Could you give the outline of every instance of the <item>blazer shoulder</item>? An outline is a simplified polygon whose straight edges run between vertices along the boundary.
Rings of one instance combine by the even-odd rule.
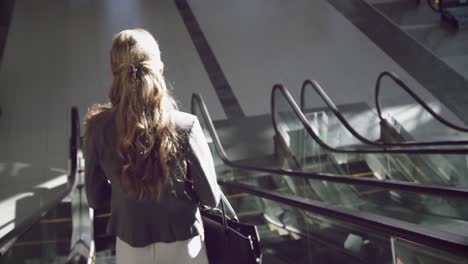
[[[197,120],[197,116],[188,113],[179,111],[175,111],[173,115],[175,125],[177,129],[181,131],[186,133],[190,132],[194,124]]]
[[[93,105],[88,111],[86,115],[86,123],[100,123],[104,122],[110,118],[111,112],[110,106],[106,105]]]
[[[92,112],[92,110],[88,111],[86,118],[85,129],[86,127],[85,133],[85,137],[89,139],[91,137],[96,137],[101,129],[106,126],[106,125],[109,121],[111,117],[111,113],[109,109],[99,109],[99,111],[96,111]]]

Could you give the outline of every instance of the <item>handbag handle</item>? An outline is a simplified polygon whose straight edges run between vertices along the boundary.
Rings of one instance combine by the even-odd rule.
[[[227,234],[228,230],[227,222],[224,206],[224,202],[222,198],[220,201],[220,202],[222,213],[222,221],[224,229],[224,230]]]
[[[226,205],[231,214],[233,219],[238,222],[239,222],[239,220],[235,212],[227,199],[222,191],[220,190],[221,199],[220,200],[220,204],[221,210],[217,209],[218,208],[211,208],[206,206],[206,207],[211,209],[212,210],[216,209],[219,213],[220,210],[222,221],[222,224],[224,228],[224,231],[227,232],[228,230],[226,211],[225,207]],[[205,206],[201,204],[199,200],[198,199],[199,205],[200,206]]]
[[[221,206],[221,210],[222,208],[223,215],[225,215],[225,211],[224,206],[226,206],[233,219],[235,219],[238,223],[239,221],[239,220],[235,211],[231,205],[227,198],[224,194],[220,188],[221,202],[220,200]]]

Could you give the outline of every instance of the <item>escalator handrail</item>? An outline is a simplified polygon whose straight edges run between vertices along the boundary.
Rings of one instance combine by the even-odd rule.
[[[468,128],[465,128],[452,123],[439,115],[426,104],[423,99],[422,99],[404,83],[398,75],[392,72],[383,71],[378,77],[376,82],[375,93],[375,103],[378,114],[381,121],[385,120],[382,115],[382,113],[379,98],[381,87],[381,81],[383,77],[387,77],[394,81],[401,88],[409,95],[422,107],[433,117],[438,121],[444,125],[458,131],[468,133]]]
[[[373,148],[356,148],[342,147],[336,148],[331,146],[326,143],[314,132],[307,119],[294,100],[287,89],[282,84],[277,84],[273,86],[271,97],[271,105],[272,121],[276,132],[280,133],[277,125],[275,111],[276,105],[275,101],[276,95],[276,91],[279,90],[292,109],[295,115],[309,135],[322,147],[328,151],[340,153],[352,153],[367,154],[371,153],[390,154],[441,154],[468,154],[468,148],[460,148],[440,149],[418,148],[410,148],[395,146],[380,146]],[[318,83],[314,81],[310,81],[316,86],[319,87]]]
[[[317,81],[313,80],[304,80],[301,90],[301,111],[305,111],[306,104],[305,100],[306,98],[305,94],[306,94],[307,87],[311,86],[314,90],[321,98],[325,102],[327,106],[333,113],[347,130],[349,132],[356,138],[363,143],[374,146],[383,147],[402,147],[406,146],[411,147],[419,146],[422,147],[448,145],[468,145],[468,141],[455,141],[451,140],[445,141],[411,141],[395,143],[387,143],[369,140],[369,139],[363,136],[352,127],[338,108],[334,103],[329,97]],[[378,115],[381,122],[385,122],[380,112],[380,107],[377,103],[377,110],[379,113]],[[376,90],[377,92],[380,88]]]
[[[305,94],[306,88],[310,85],[322,99],[333,113],[343,125],[351,134],[362,142],[371,145],[375,145],[375,142],[368,139],[362,136],[356,131],[353,128],[346,120],[339,110],[333,102],[324,91],[318,83],[317,81],[308,79],[303,82],[301,89],[301,93],[300,102],[301,106],[300,109],[304,114],[305,108]]]
[[[255,171],[272,174],[292,176],[293,177],[300,177],[313,180],[320,180],[340,183],[360,185],[377,187],[402,191],[406,191],[434,195],[455,197],[468,199],[468,189],[452,187],[445,187],[430,185],[416,184],[411,182],[407,182],[388,180],[383,180],[367,178],[356,178],[324,173],[302,172],[289,170],[258,167],[239,164],[230,160],[227,155],[215,129],[212,119],[202,98],[199,94],[193,94],[191,102],[191,112],[195,115],[197,107],[201,111],[202,117],[207,127],[209,133],[213,141],[216,151],[223,162],[225,164],[231,167],[251,171]]]
[[[375,215],[356,210],[331,206],[318,201],[311,201],[307,199],[290,195],[279,194],[276,192],[249,185],[236,182],[220,180],[220,185],[224,185],[252,195],[277,202],[308,211],[315,214],[321,215],[360,226],[377,230],[393,237],[398,237],[427,246],[448,251],[455,254],[463,256],[468,256],[468,238],[462,235],[440,230],[432,229],[415,224],[383,216]]]
[[[23,221],[2,237],[0,239],[0,255],[4,255],[19,237],[26,232],[36,223],[45,216],[48,212],[54,208],[66,197],[73,191],[76,183],[77,173],[77,156],[79,140],[79,128],[80,126],[78,109],[74,106],[71,110],[71,122],[70,155],[71,162],[70,165],[70,173],[69,175],[66,189],[55,199],[49,202],[44,206],[39,209],[39,210]]]
[[[465,237],[459,235],[437,230],[428,229],[412,224],[397,220],[355,211],[348,213],[350,209],[344,209],[336,210],[327,205],[320,205],[316,202],[310,201],[303,198],[293,197],[282,197],[282,195],[243,184],[217,180],[222,185],[231,185],[232,187],[240,189],[244,192],[283,203],[319,214],[365,226],[371,226],[375,228],[395,235],[410,240],[418,242],[424,245],[430,245],[436,248],[442,248],[456,254],[467,255],[468,242]],[[449,195],[453,195],[467,198],[468,192],[462,189],[420,185],[402,182],[373,180],[369,179],[358,179],[327,174],[307,173],[277,169],[264,168],[242,165],[231,161],[226,154],[215,129],[212,119],[202,98],[199,94],[192,94],[191,109],[192,114],[196,114],[196,109],[201,110],[201,114],[204,122],[213,142],[217,153],[225,164],[232,167],[241,169],[276,174],[303,177],[307,177],[313,179],[326,181],[379,186],[384,188],[418,192],[432,194]]]

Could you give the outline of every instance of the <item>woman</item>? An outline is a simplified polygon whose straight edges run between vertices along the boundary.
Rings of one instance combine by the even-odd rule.
[[[86,191],[89,204],[92,208],[98,208],[107,202],[105,192],[106,186],[111,183],[111,217],[106,231],[116,234],[116,258],[118,263],[208,263],[203,238],[203,228],[197,202],[210,206],[217,206],[220,199],[220,191],[216,179],[212,156],[199,123],[195,116],[177,111],[177,107],[166,86],[163,76],[163,66],[158,45],[149,32],[140,29],[122,31],[114,37],[110,54],[113,79],[109,94],[110,104],[91,108],[87,114],[85,149],[86,170],[85,175]],[[186,188],[188,179],[192,181],[195,193],[191,195],[191,188]]]

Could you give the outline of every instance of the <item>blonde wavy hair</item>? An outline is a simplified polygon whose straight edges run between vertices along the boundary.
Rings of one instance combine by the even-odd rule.
[[[110,54],[111,69],[113,77],[109,95],[110,104],[93,106],[88,112],[88,121],[101,112],[112,112],[116,127],[116,146],[120,157],[123,161],[119,176],[121,187],[130,194],[140,200],[146,197],[159,197],[163,187],[168,181],[172,182],[170,165],[173,161],[181,158],[180,143],[181,138],[175,126],[172,115],[177,106],[167,87],[162,74],[164,65],[161,60],[158,44],[150,33],[142,29],[133,29],[120,32],[113,39]]]

